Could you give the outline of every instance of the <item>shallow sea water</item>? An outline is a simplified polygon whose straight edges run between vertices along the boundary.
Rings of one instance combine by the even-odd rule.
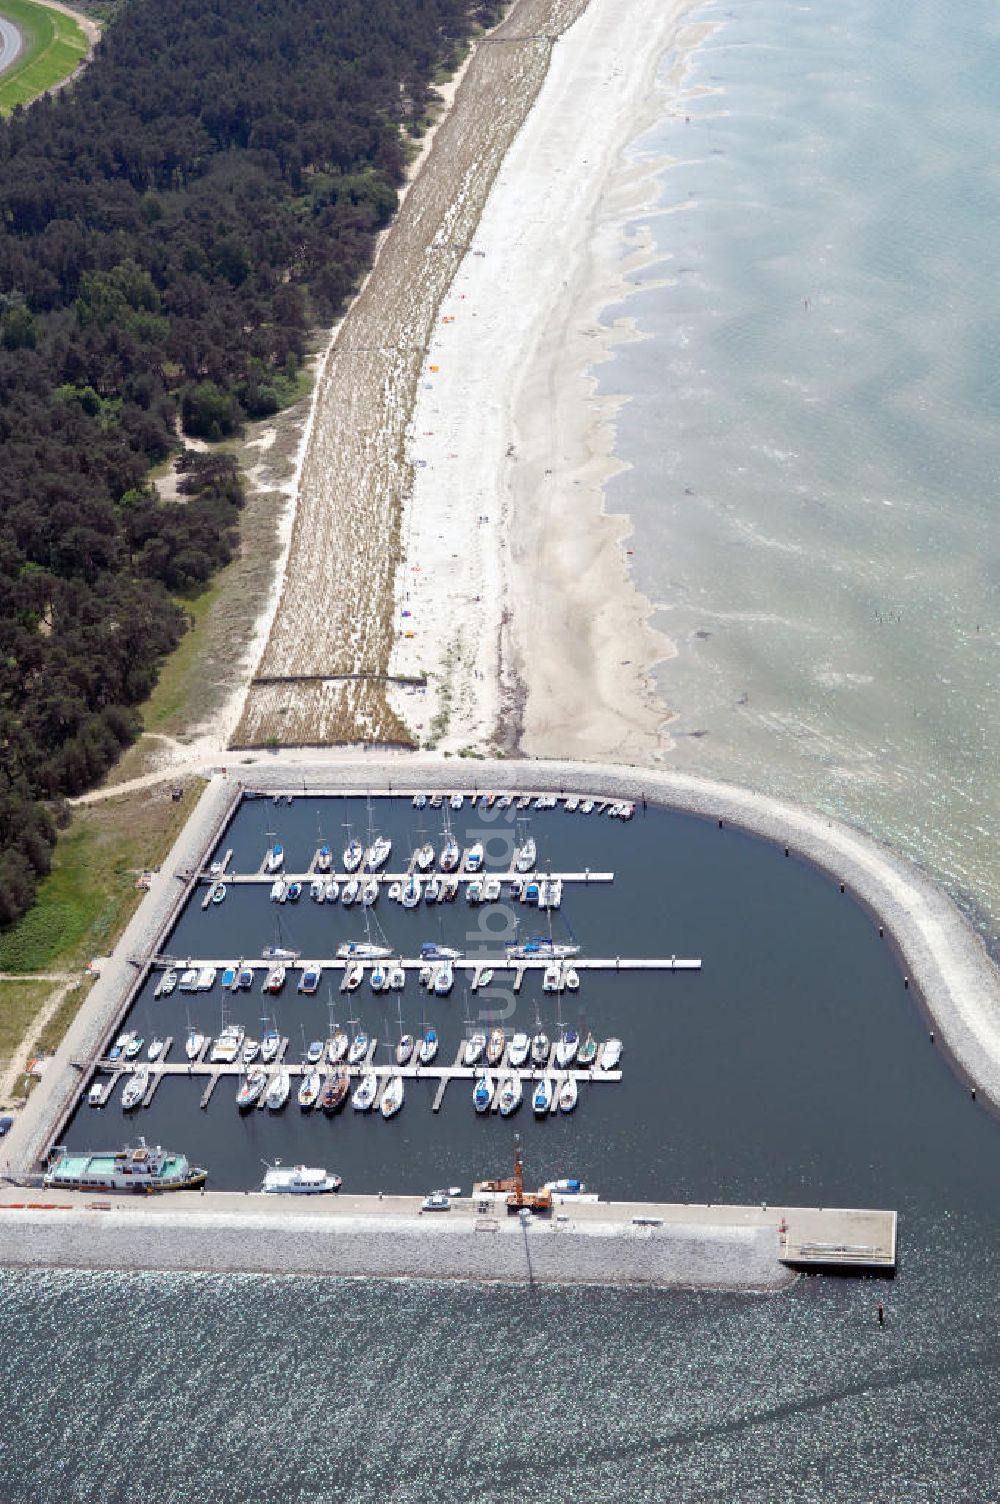
[[[618,453],[633,467],[609,486],[608,505],[634,520],[635,580],[657,606],[656,622],[679,648],[655,673],[675,742],[668,764],[789,795],[853,821],[908,853],[943,881],[997,949],[1000,896],[998,849],[1000,546],[995,487],[1000,467],[1000,315],[992,272],[1000,214],[995,161],[1000,125],[1000,22],[988,0],[944,7],[927,0],[794,4],[757,0],[746,6],[707,5],[692,14],[716,28],[694,55],[683,98],[662,89],[662,119],[632,149],[633,159],[665,157],[659,210],[630,224],[650,226],[661,257],[633,278],[642,293],[607,311],[608,319],[629,313],[647,338],[624,346],[600,374],[601,389],[630,394],[618,426]]]

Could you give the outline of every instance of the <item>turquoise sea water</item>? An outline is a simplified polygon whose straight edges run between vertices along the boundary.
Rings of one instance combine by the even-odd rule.
[[[635,576],[679,652],[655,674],[676,741],[668,763],[793,796],[857,823],[908,852],[944,881],[996,946],[1000,904],[998,841],[1000,569],[997,480],[1000,469],[1000,312],[994,274],[1000,213],[1000,12],[987,0],[946,7],[927,0],[756,1],[692,12],[715,29],[694,56],[681,98],[663,88],[661,121],[632,148],[631,157],[664,158],[659,211],[634,222],[652,228],[660,258],[633,279],[646,290],[607,312],[632,315],[646,339],[623,347],[600,375],[602,389],[630,394],[619,424],[618,452],[633,468],[612,484],[607,505],[634,520]]]

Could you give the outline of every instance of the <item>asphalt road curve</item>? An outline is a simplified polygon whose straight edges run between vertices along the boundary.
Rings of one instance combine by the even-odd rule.
[[[23,49],[23,36],[19,29],[8,19],[0,14],[0,76],[13,65]]]

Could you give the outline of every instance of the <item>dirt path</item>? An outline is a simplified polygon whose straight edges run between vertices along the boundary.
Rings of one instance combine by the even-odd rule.
[[[32,1056],[34,1043],[58,1011],[69,992],[81,983],[79,976],[63,973],[46,973],[30,975],[17,975],[0,973],[0,981],[28,982],[33,981],[51,981],[57,984],[36,1017],[18,1049],[10,1059],[0,1077],[0,1106],[10,1102],[15,1083],[25,1070],[27,1062]]]
[[[366,284],[343,320],[321,376],[309,445],[305,454],[285,575],[271,631],[232,741],[235,747],[348,743],[408,744],[412,736],[389,705],[386,681],[393,642],[402,506],[412,480],[405,456],[405,437],[437,312],[464,255],[504,155],[519,130],[544,80],[553,44],[586,7],[586,0],[517,0],[504,24],[477,45],[455,99],[381,249]]]

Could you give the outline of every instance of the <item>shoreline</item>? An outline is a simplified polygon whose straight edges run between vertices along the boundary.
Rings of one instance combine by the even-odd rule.
[[[112,1027],[200,863],[211,833],[222,833],[242,787],[302,796],[357,791],[405,796],[420,790],[580,790],[599,796],[649,801],[749,833],[812,863],[870,911],[904,961],[907,989],[933,1022],[935,1043],[981,1105],[1000,1113],[1000,974],[972,926],[945,892],[904,858],[867,835],[787,801],[707,779],[634,766],[542,760],[450,761],[423,755],[324,758],[312,755],[264,754],[241,763],[237,777],[213,776],[178,840],[0,1151],[6,1169],[29,1174],[53,1142],[79,1093],[80,1072],[73,1062],[90,1060]]]

